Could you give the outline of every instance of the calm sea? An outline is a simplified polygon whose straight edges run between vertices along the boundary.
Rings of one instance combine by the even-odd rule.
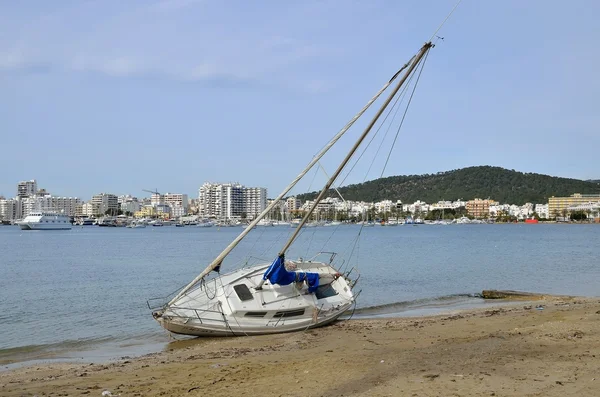
[[[7,368],[9,363],[54,359],[100,360],[161,350],[172,340],[153,319],[146,303],[147,298],[165,296],[187,284],[240,232],[242,228],[150,227],[143,229],[76,227],[69,231],[23,231],[13,226],[0,226],[0,364]],[[600,296],[600,225],[510,225],[430,225],[362,228],[351,226],[306,228],[287,256],[309,258],[319,251],[335,251],[337,265],[349,269],[355,266],[361,277],[356,289],[360,291],[357,315],[366,316],[422,314],[448,309],[484,304],[476,295],[484,289],[509,289],[559,294]],[[222,272],[255,262],[271,262],[293,229],[289,227],[264,227],[253,230],[223,264]]]

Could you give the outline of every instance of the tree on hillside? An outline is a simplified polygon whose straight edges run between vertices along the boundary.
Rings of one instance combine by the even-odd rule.
[[[379,201],[385,199],[399,199],[405,202],[413,202],[417,200],[421,200],[432,203],[442,200],[455,200],[460,198],[489,197],[502,203],[508,203],[520,205],[530,202],[537,203],[547,202],[550,196],[568,196],[576,192],[586,194],[600,194],[600,184],[592,182],[566,178],[562,178],[532,173],[523,173],[498,167],[482,166],[466,168],[433,174],[395,176],[382,178],[359,184],[345,186],[339,189],[346,199],[362,201]],[[312,199],[317,196],[315,192],[297,196],[302,200]],[[337,195],[331,190],[332,197]]]

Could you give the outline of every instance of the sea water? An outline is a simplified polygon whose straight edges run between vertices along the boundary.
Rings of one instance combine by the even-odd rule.
[[[69,231],[23,231],[13,226],[0,226],[0,364],[7,368],[9,363],[54,359],[103,360],[161,350],[171,339],[153,319],[146,302],[150,298],[166,296],[187,284],[242,231],[241,227],[212,228],[163,226],[138,229],[121,228],[75,227]],[[361,276],[354,290],[360,293],[355,315],[363,317],[431,314],[446,310],[486,304],[476,296],[484,289],[507,289],[569,295],[600,296],[600,225],[524,224],[498,224],[494,225],[437,225],[360,227],[356,225],[305,228],[297,241],[287,253],[289,259],[303,258],[307,261],[320,251],[339,253],[334,257],[334,264],[354,277]],[[272,261],[294,228],[280,226],[255,228],[222,264],[222,273],[246,265]],[[332,254],[326,253],[318,259],[329,260]]]

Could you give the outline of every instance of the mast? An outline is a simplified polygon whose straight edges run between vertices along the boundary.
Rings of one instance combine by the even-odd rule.
[[[166,305],[171,305],[182,296],[199,281],[213,270],[220,266],[222,262],[225,258],[238,244],[277,204],[307,173],[351,127],[379,97],[393,82],[402,71],[408,67],[415,58],[413,56],[367,103],[321,150],[309,163],[301,173],[274,199],[272,203],[247,226],[211,263],[195,278],[172,299]]]
[[[283,256],[297,237],[302,227],[307,221],[325,195],[351,158],[365,138],[369,133],[381,115],[410,75],[414,70],[428,50],[433,46],[431,42],[426,42],[415,57],[412,63],[402,78],[375,115],[356,142],[350,151],[340,164],[337,169],[320,192],[315,201],[298,226],[293,234],[288,240],[278,255]],[[263,280],[261,282],[257,288],[261,288]]]

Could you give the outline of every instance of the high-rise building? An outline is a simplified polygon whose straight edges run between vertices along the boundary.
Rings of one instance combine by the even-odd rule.
[[[0,220],[15,220],[21,218],[21,201],[18,199],[6,199],[2,198],[4,199],[0,199]]]
[[[204,217],[209,217],[219,219],[243,218],[244,216],[251,218],[262,212],[266,207],[266,188],[247,188],[238,183],[210,183],[208,182],[203,184],[199,191],[198,208],[199,206],[199,214]]]
[[[112,215],[117,215],[119,207],[118,202],[118,198],[116,195],[107,193],[100,193],[92,197],[91,203],[93,207],[94,211],[94,215],[103,215],[107,213],[107,212]]]
[[[266,188],[260,187],[249,187],[243,189],[244,203],[244,211],[246,214],[247,218],[253,219],[257,216],[264,211],[267,205],[267,193]]]
[[[22,181],[18,183],[17,188],[17,197],[23,198],[30,197],[36,194],[38,190],[37,188],[37,184],[36,180],[31,180],[27,181]]]

